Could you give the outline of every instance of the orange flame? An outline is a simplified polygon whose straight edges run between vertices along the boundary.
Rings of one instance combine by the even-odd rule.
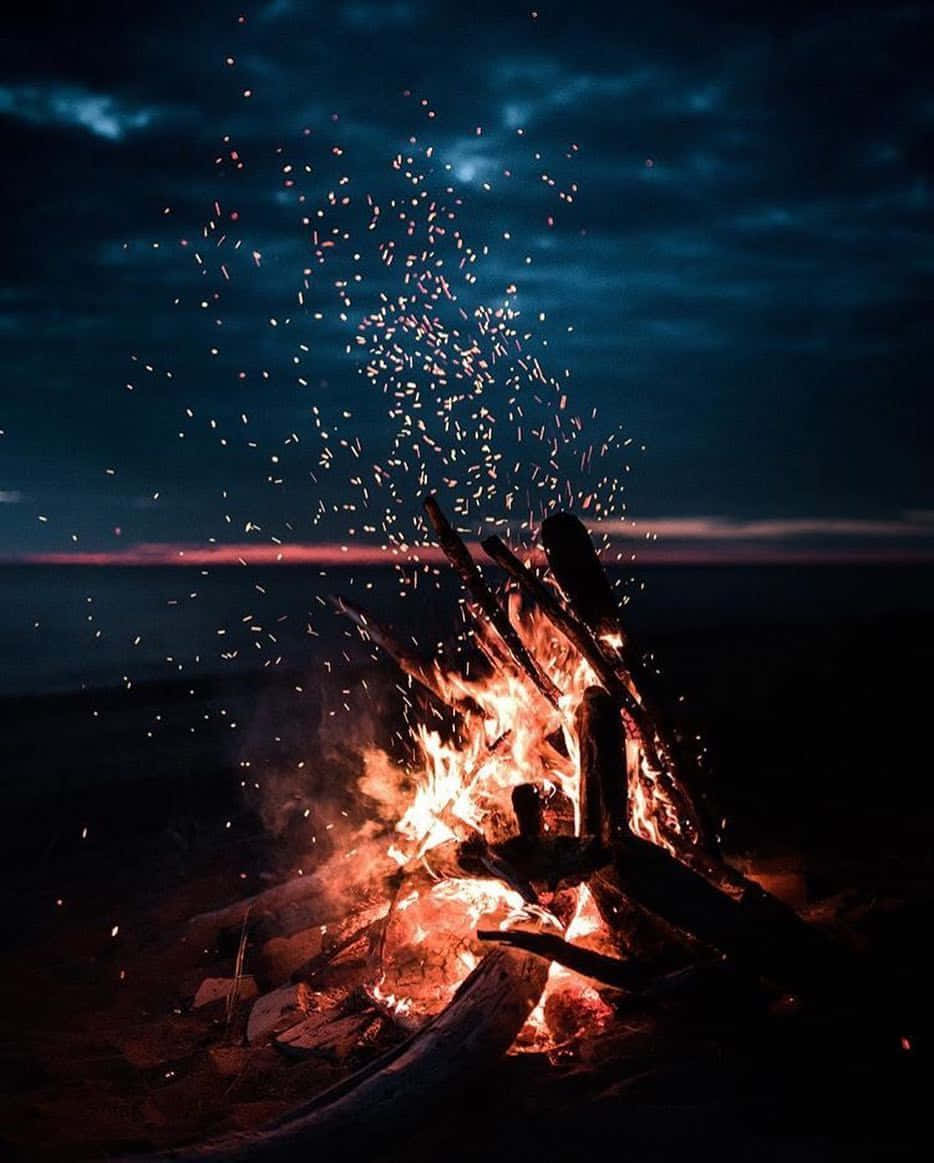
[[[514,887],[495,879],[439,878],[434,866],[446,843],[479,835],[490,845],[516,834],[510,793],[518,784],[535,784],[545,805],[545,830],[581,833],[579,747],[574,717],[586,689],[597,681],[589,664],[537,609],[524,613],[513,599],[509,615],[528,650],[562,694],[555,708],[488,640],[480,644],[497,659],[488,676],[475,680],[434,667],[437,687],[449,700],[478,708],[465,713],[458,737],[450,741],[422,724],[415,733],[419,759],[406,799],[400,791],[390,855],[401,868],[402,883],[388,917],[379,974],[371,995],[403,1022],[418,1022],[444,1006],[484,952],[475,935],[477,928],[508,928],[520,923],[564,927],[547,909],[529,905]],[[599,1027],[610,1012],[590,983],[573,972],[553,964],[546,989],[517,1045],[531,1050],[551,1049],[579,1031]],[[630,825],[635,833],[658,844],[664,841],[657,821],[663,816],[670,832],[679,832],[671,807],[659,792],[654,772],[636,745],[627,744]],[[610,935],[587,887],[576,891],[565,936],[608,950]]]

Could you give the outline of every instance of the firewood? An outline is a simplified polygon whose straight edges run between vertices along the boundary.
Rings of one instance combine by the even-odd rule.
[[[477,935],[480,940],[520,949],[557,963],[598,982],[628,991],[640,990],[646,986],[652,977],[651,971],[636,961],[623,960],[575,945],[552,933],[513,929],[509,930],[478,930]]]
[[[586,528],[574,514],[560,512],[546,518],[541,525],[541,536],[549,566],[569,605],[596,636],[618,634],[625,648],[627,636],[622,624],[618,605],[605,571],[598,558]]]
[[[314,875],[297,877],[221,908],[193,916],[188,923],[188,939],[194,943],[210,944],[225,930],[239,929],[248,912],[252,926],[267,920],[272,920],[282,911],[297,904],[310,905],[313,912],[317,908],[316,923],[325,923],[330,917],[321,916],[321,903],[329,899],[326,881],[320,877]]]
[[[605,841],[628,829],[625,766],[625,737],[618,708],[611,695],[601,687],[590,687],[585,692],[577,711],[576,722],[580,755],[580,812],[583,833]]]
[[[686,764],[680,761],[677,744],[666,726],[651,674],[647,672],[641,655],[624,627],[608,578],[585,525],[572,513],[560,513],[547,518],[542,525],[542,538],[551,571],[570,607],[592,631],[613,664],[618,677],[637,699],[652,727],[660,759],[675,766],[682,802],[674,802],[679,814],[692,813],[708,848],[712,830],[702,812],[699,801],[685,785]]]
[[[310,1011],[310,992],[304,984],[287,984],[258,998],[251,1010],[247,1024],[246,1034],[247,1042],[251,1044],[264,1043],[272,1035],[301,1021]]]
[[[234,978],[206,977],[203,981],[197,991],[192,1002],[192,1009],[197,1009],[227,1000],[235,991],[239,1000],[247,1000],[257,996],[258,991],[255,979],[251,976],[243,976],[238,980]]]
[[[168,1160],[223,1160],[227,1163],[286,1163],[300,1154],[330,1159],[346,1156],[372,1156],[374,1143],[400,1142],[424,1121],[425,1115],[461,1088],[465,1081],[479,1077],[506,1052],[540,998],[549,968],[541,958],[504,949],[488,954],[465,981],[447,1007],[418,1032],[345,1080],[264,1129],[232,1135],[199,1146],[178,1148],[154,1156],[134,1157],[134,1163],[155,1163]]]
[[[731,896],[661,848],[629,833],[612,844],[615,876],[623,893],[639,905],[732,959],[741,970],[805,991],[819,991],[838,974],[846,972],[841,953],[820,932],[758,886],[748,881],[738,897]]]
[[[352,621],[381,649],[393,660],[406,675],[410,677],[442,704],[463,711],[481,714],[481,708],[470,697],[459,697],[443,689],[436,668],[422,659],[418,654],[397,640],[390,629],[349,599],[335,594],[330,600],[336,609]]]
[[[688,835],[691,842],[702,850],[713,849],[703,819],[683,782],[673,770],[673,762],[645,709],[589,628],[571,611],[562,606],[554,592],[525,565],[499,538],[494,536],[483,541],[483,547],[488,556],[505,571],[536,604],[558,630],[576,647],[591,666],[600,682],[618,702],[628,735],[638,742],[656,776],[660,790],[673,805],[680,825]]]
[[[541,838],[543,831],[543,818],[542,803],[538,790],[534,784],[526,783],[515,786],[511,794],[511,801],[516,819],[519,836],[528,841],[534,841]]]
[[[301,1021],[278,1034],[273,1040],[273,1044],[285,1057],[300,1059],[318,1057],[339,1064],[343,1063],[362,1045],[377,1023],[382,1023],[383,1015],[373,1007],[361,1013],[344,1014],[325,1011],[309,1015]]]
[[[629,730],[642,740],[647,731],[644,715],[638,702],[619,679],[613,666],[590,631],[573,613],[562,606],[554,592],[540,579],[495,535],[482,541],[483,550],[495,564],[499,565],[589,663],[599,680],[618,700]]]
[[[552,681],[541,669],[525,647],[507,615],[484,580],[466,545],[448,521],[435,496],[431,495],[423,501],[423,506],[437,534],[440,546],[458,574],[471,598],[490,622],[516,662],[527,675],[538,690],[553,706],[557,706],[560,692]]]
[[[340,936],[302,964],[291,973],[291,981],[295,983],[302,982],[309,983],[313,981],[340,956],[357,944],[372,943],[385,924],[385,916],[380,916],[360,926],[355,927],[348,933]]]

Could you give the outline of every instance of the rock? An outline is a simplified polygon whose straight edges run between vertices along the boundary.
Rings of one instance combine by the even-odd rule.
[[[222,1001],[225,1001],[236,983],[234,978],[209,977],[203,980],[194,998],[191,1008],[196,1009]],[[257,986],[253,977],[248,974],[240,978],[238,989],[238,1000],[247,1000],[257,996],[258,992]]]

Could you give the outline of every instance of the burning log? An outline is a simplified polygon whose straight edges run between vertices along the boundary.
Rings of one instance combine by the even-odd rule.
[[[438,537],[440,547],[457,572],[472,600],[488,619],[515,660],[540,692],[551,704],[556,706],[561,693],[528,652],[506,614],[484,580],[466,545],[448,521],[435,496],[431,495],[423,501],[424,508]]]
[[[618,707],[608,692],[599,687],[590,687],[586,691],[577,711],[576,720],[580,757],[580,809],[582,830],[585,835],[595,836],[606,842],[628,828],[625,765],[625,739]]]
[[[841,954],[820,932],[758,886],[748,881],[739,897],[733,897],[659,847],[629,833],[613,842],[614,878],[623,894],[642,908],[730,958],[741,971],[791,986],[803,992],[818,992],[845,969]]]
[[[374,1142],[383,1143],[420,1125],[427,1113],[459,1089],[465,1080],[478,1077],[508,1049],[542,994],[548,971],[547,963],[531,954],[500,950],[487,955],[462,985],[448,1006],[417,1033],[350,1077],[263,1130],[234,1135],[199,1146],[175,1149],[136,1163],[154,1163],[158,1161],[215,1159],[231,1163],[282,1163],[308,1153],[331,1159],[352,1155],[371,1156]]]
[[[570,611],[561,606],[554,593],[495,535],[484,540],[482,544],[484,551],[491,560],[500,567],[541,610],[552,623],[572,644],[588,662],[601,682],[619,700],[628,728],[642,738],[644,723],[641,707],[619,679],[611,663],[588,628]]]
[[[442,688],[436,668],[426,662],[414,652],[397,640],[390,629],[374,618],[356,604],[343,596],[335,595],[330,599],[337,610],[349,618],[356,625],[399,666],[403,673],[410,677],[442,704],[463,711],[481,713],[480,707],[470,698],[457,698]]]
[[[496,536],[484,539],[483,547],[488,556],[506,572],[539,607],[552,623],[580,652],[590,665],[601,683],[618,702],[628,734],[638,743],[664,795],[673,806],[680,826],[690,832],[693,843],[703,849],[711,849],[702,818],[681,779],[673,772],[671,759],[642,703],[619,672],[589,628],[570,610],[562,606],[555,594]]]
[[[310,1015],[302,1021],[279,1034],[273,1041],[275,1048],[286,1057],[297,1059],[317,1057],[339,1064],[344,1062],[376,1035],[384,1020],[383,1015],[373,1007],[362,1012],[348,1014],[318,1013]]]
[[[516,819],[519,837],[529,842],[533,842],[541,838],[543,831],[543,820],[542,803],[537,788],[532,784],[525,783],[516,786],[512,791],[511,800]]]
[[[605,887],[612,883],[613,874],[623,897],[662,920],[731,958],[740,969],[765,977],[774,977],[802,989],[815,984],[832,952],[818,934],[792,911],[759,887],[734,873],[730,883],[740,891],[736,898],[671,855],[668,851],[635,835],[629,828],[621,723],[610,695],[598,688],[586,690],[577,715],[580,756],[581,812],[584,824],[609,837],[614,872],[600,874]],[[605,909],[606,893],[595,896],[604,918],[612,927],[614,918]]]
[[[645,967],[636,962],[619,959],[575,945],[552,933],[512,929],[508,930],[478,930],[477,936],[481,940],[520,949],[561,965],[595,981],[630,992],[640,990],[648,984],[652,975]]]
[[[605,866],[610,857],[607,850],[597,839],[566,836],[544,836],[537,838],[519,835],[493,845],[475,841],[447,841],[436,846],[403,870],[409,879],[421,870],[426,881],[474,879],[495,879],[513,889],[529,903],[537,903],[538,897],[532,883],[541,884],[552,892],[560,885],[578,884],[588,879],[596,869]]]
[[[609,646],[617,675],[638,701],[651,724],[660,760],[675,763],[674,748],[664,725],[657,698],[652,694],[652,684],[628,633],[624,628],[610,583],[585,525],[572,513],[557,513],[542,523],[542,539],[550,568],[569,605],[592,631],[602,646]],[[674,801],[680,815],[690,820],[702,839],[710,832],[696,801],[684,786],[683,771],[671,783],[681,789],[681,802]]]

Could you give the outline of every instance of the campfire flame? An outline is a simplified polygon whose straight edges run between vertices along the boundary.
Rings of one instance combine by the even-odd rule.
[[[466,708],[456,737],[449,739],[422,723],[414,729],[417,757],[410,780],[396,782],[394,833],[387,852],[399,867],[399,886],[387,920],[372,997],[400,1021],[414,1025],[441,1010],[487,950],[476,938],[477,928],[548,927],[604,953],[618,950],[587,886],[564,889],[533,904],[518,886],[503,879],[448,878],[438,866],[453,843],[476,839],[481,846],[501,843],[517,833],[511,793],[520,784],[533,784],[541,800],[545,833],[581,836],[581,795],[575,714],[587,688],[597,681],[591,666],[537,608],[522,609],[514,594],[509,606],[510,619],[526,647],[561,693],[554,706],[526,676],[500,656],[484,677],[475,680],[434,665],[437,689],[449,703]],[[546,989],[516,1046],[546,1051],[604,1022],[610,1011],[590,984],[574,972],[553,964]],[[670,822],[671,808],[660,794],[655,775],[636,746],[627,754],[631,829],[642,838],[671,847],[659,818]],[[492,635],[480,634],[480,646],[489,656],[497,654]]]

